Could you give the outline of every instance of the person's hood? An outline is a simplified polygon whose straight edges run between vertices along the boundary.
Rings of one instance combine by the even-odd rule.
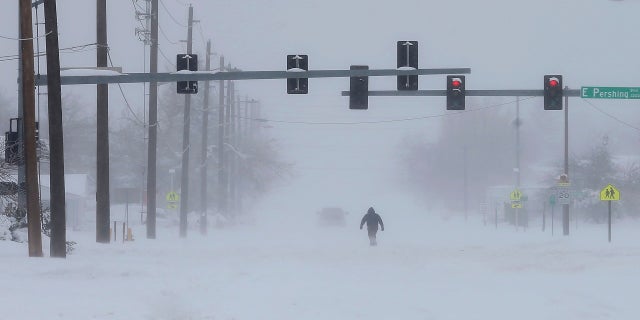
[[[368,213],[372,214],[376,212],[375,211],[373,207],[370,207],[367,212]]]

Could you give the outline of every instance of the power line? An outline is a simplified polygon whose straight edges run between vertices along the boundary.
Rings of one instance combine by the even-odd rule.
[[[90,50],[95,50],[95,48],[86,49],[92,46],[94,46],[98,43],[90,43],[92,44],[80,45],[72,47],[58,49],[62,53],[73,53],[82,52]],[[0,56],[0,62],[16,60],[20,60],[18,55],[7,55],[5,56]],[[34,58],[37,57],[46,55],[46,52],[41,51],[35,54],[34,53]]]
[[[296,121],[277,120],[260,118],[253,118],[237,116],[235,118],[245,119],[253,121],[292,124],[317,125],[350,125],[373,124],[388,123],[412,121],[436,118],[439,118],[457,115],[473,112],[482,111],[507,105],[514,103],[517,101],[527,101],[536,97],[527,97],[498,104],[461,111],[453,113],[450,113],[409,118],[393,119],[370,121],[344,122],[318,122]]]
[[[29,40],[33,40],[38,38],[42,38],[47,36],[52,33],[50,32],[49,32],[45,34],[44,35],[35,37],[27,38],[21,39],[23,38],[19,38],[4,36],[0,35],[0,38],[8,40],[20,41]]]
[[[146,126],[145,122],[140,120],[132,108],[128,101],[120,83],[118,83],[119,90],[124,100],[127,107],[139,125]],[[107,51],[107,55],[110,63],[113,68],[114,65],[109,51]]]
[[[170,60],[160,48],[159,46],[158,49],[158,50],[160,54],[165,60],[167,63],[171,65],[175,69],[177,68],[175,63]]]
[[[640,128],[630,124],[602,110],[589,101],[585,99],[581,99],[588,104],[597,111],[626,126],[636,130],[640,132]]]
[[[168,10],[164,3],[165,2],[161,0],[159,1],[161,5],[164,9],[165,11],[174,22],[175,23],[179,26],[182,27],[187,28],[188,26],[181,23],[172,15],[170,10]]]
[[[177,41],[173,41],[169,39],[169,38],[162,27],[160,26],[162,25],[158,25],[160,32],[163,36],[169,43],[174,45],[180,43]]]

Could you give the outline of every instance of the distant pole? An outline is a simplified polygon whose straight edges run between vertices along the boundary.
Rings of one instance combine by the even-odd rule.
[[[61,90],[57,13],[55,0],[44,2],[46,41],[48,96],[49,137],[50,153],[50,191],[51,227],[50,250],[51,257],[66,257],[66,229],[64,159]]]
[[[463,192],[464,200],[463,198],[464,208],[464,213],[465,221],[467,221],[468,217],[468,180],[467,159],[467,147],[466,144],[463,148],[463,170],[464,188]]]
[[[208,198],[207,189],[207,183],[208,147],[208,134],[209,112],[210,85],[210,81],[205,81],[203,114],[202,131],[201,165],[201,206],[200,229],[201,234],[207,234],[207,202]],[[206,61],[205,70],[210,71],[211,55],[211,43],[210,39],[207,43],[206,54]]]
[[[180,230],[179,234],[181,238],[187,237],[187,219],[189,207],[188,195],[189,197],[189,160],[190,144],[189,140],[190,136],[190,113],[191,95],[186,93],[185,97],[184,118],[183,145],[182,150],[182,163],[181,186],[180,217]],[[193,19],[193,7],[189,6],[187,48],[187,54],[192,54],[192,41]]]
[[[109,178],[109,143],[108,120],[108,84],[97,84],[97,147],[96,202],[96,241],[100,243],[110,243],[109,227],[110,221],[110,201]],[[97,67],[107,67],[108,55],[106,0],[97,0]]]
[[[21,52],[23,108],[24,116],[23,120],[24,132],[24,153],[27,199],[28,247],[30,257],[42,257],[41,216],[39,196],[37,164],[35,128],[35,95],[34,88],[35,84],[34,73],[34,63],[32,8],[30,0],[20,0],[19,6],[20,14],[20,32]]]
[[[515,123],[516,129],[516,188],[519,189],[520,185],[520,132],[519,127],[520,129],[519,107],[519,97],[516,97],[516,119]]]
[[[228,146],[230,142],[229,137],[230,137],[231,117],[230,119],[231,108],[233,101],[233,82],[229,81],[227,83],[227,96],[225,108],[224,135],[224,141],[222,146],[225,150],[229,150]],[[225,200],[224,198],[225,208],[226,211],[224,213],[230,216],[230,209],[231,205],[230,196],[230,189],[229,189],[231,165],[230,164],[230,152],[225,152],[224,163],[224,172],[223,170],[225,184],[222,186],[224,190]],[[230,69],[230,66],[227,67]]]
[[[568,137],[569,132],[568,127],[569,122],[568,117],[568,96],[565,96],[564,106],[565,114],[565,126],[564,131],[565,129],[564,154],[564,174],[569,178],[569,174],[568,145],[569,142]],[[568,236],[570,231],[569,220],[569,204],[563,204],[563,235]],[[564,91],[569,90],[568,86],[565,86]]]
[[[554,233],[554,211],[555,205],[551,205],[551,234],[553,237]]]
[[[226,203],[227,197],[225,186],[226,186],[225,167],[225,145],[224,147],[225,137],[225,84],[225,80],[220,80],[219,83],[218,122],[218,141],[217,145],[218,157],[218,210],[221,215],[226,215],[227,211]],[[220,55],[220,64],[219,68],[221,72],[224,70],[224,57]]]
[[[150,82],[149,87],[149,103],[148,150],[147,165],[148,169],[147,178],[147,213],[146,230],[148,239],[156,239],[156,210],[157,206],[156,202],[157,176],[157,122],[158,82]],[[151,5],[151,32],[150,55],[150,73],[157,73],[158,63],[158,32],[159,28],[158,23],[158,0],[152,0]]]

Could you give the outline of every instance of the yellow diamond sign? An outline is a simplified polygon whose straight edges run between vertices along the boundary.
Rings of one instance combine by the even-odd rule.
[[[171,191],[167,193],[166,197],[166,201],[169,202],[179,202],[180,198],[180,197],[176,192],[172,191]]]
[[[600,200],[605,201],[616,201],[620,200],[620,193],[613,185],[609,184],[606,187],[600,191]]]
[[[511,201],[520,201],[522,196],[522,192],[520,190],[516,189],[515,190],[511,192],[510,197]]]

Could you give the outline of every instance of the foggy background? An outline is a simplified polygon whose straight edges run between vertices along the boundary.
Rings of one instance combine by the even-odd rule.
[[[187,15],[189,2],[194,5],[194,50],[204,62],[205,41],[211,38],[214,52],[241,70],[285,70],[287,54],[309,54],[309,69],[346,69],[353,64],[367,64],[371,69],[396,68],[396,40],[418,40],[421,68],[469,67],[472,71],[466,78],[467,89],[542,89],[544,74],[563,74],[565,85],[573,89],[583,86],[638,86],[637,36],[640,1],[574,0],[492,1],[287,1],[198,1],[162,0],[160,5],[159,72],[175,71],[175,54],[186,52]],[[393,212],[399,201],[425,205],[429,212],[461,212],[466,197],[470,214],[486,199],[487,187],[515,185],[515,98],[467,98],[467,112],[459,114],[445,109],[445,97],[369,97],[369,111],[348,110],[348,98],[339,94],[349,88],[349,78],[309,79],[309,95],[286,95],[286,80],[235,81],[241,96],[260,100],[262,111],[261,133],[279,164],[264,191],[252,203],[255,210],[266,207],[311,214],[324,205],[339,205],[351,212],[363,212],[371,205],[383,212]],[[623,168],[634,167],[639,145],[638,101],[584,100],[570,98],[570,155],[578,160],[603,145]],[[111,187],[142,186],[146,161],[143,84],[122,84],[128,107],[117,85],[110,85]],[[564,112],[543,111],[542,98],[523,97],[520,103],[521,185],[551,187],[562,163]],[[63,86],[66,171],[95,173],[95,86]],[[108,39],[111,61],[125,72],[148,72],[148,50],[136,35],[136,6],[144,8],[145,1],[112,0],[108,2]],[[175,95],[175,83],[160,85],[159,113],[161,118],[158,152],[158,186],[170,184],[169,169],[180,166],[175,153],[181,148],[183,99]],[[60,48],[74,47],[95,43],[95,1],[58,0]],[[0,129],[7,131],[10,117],[17,115],[17,61],[5,58],[0,63],[0,99],[2,103]],[[95,66],[95,46],[62,51],[61,67]],[[0,13],[3,37],[17,37],[17,1],[6,1]],[[192,159],[199,159],[199,96],[192,103]],[[420,89],[445,89],[445,75],[420,77]],[[396,77],[370,77],[369,90],[395,89]],[[17,41],[2,38],[0,42],[0,57],[17,54]],[[46,96],[39,96],[40,137],[46,137]],[[468,192],[464,193],[464,166],[467,170]],[[213,109],[217,108],[217,90],[212,90]],[[216,69],[219,56],[213,56],[211,65]],[[44,57],[40,58],[40,70],[45,73]]]

